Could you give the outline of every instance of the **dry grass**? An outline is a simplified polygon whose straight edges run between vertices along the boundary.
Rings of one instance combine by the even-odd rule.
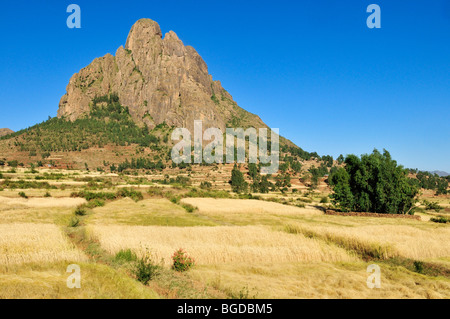
[[[420,260],[450,256],[450,227],[438,225],[424,229],[407,225],[364,225],[349,227],[312,225],[306,225],[297,223],[288,225],[286,230],[291,233],[298,233],[306,235],[310,237],[317,237],[329,241],[334,242],[349,249],[355,250],[365,255],[380,258],[387,258],[399,256]]]
[[[99,239],[101,246],[109,252],[113,254],[123,249],[132,249],[142,253],[148,247],[157,259],[164,259],[168,264],[175,249],[184,248],[196,260],[197,264],[205,265],[229,263],[250,263],[254,264],[263,263],[308,262],[327,261],[331,262],[340,261],[355,261],[355,257],[351,256],[344,250],[334,246],[330,246],[320,241],[299,236],[271,230],[265,227],[251,226],[240,227],[236,226],[230,227],[223,226],[219,227],[201,227],[179,228],[175,227],[107,226],[92,226],[88,229],[92,235]]]
[[[27,199],[21,198],[12,198],[0,196],[0,205],[3,206],[26,207],[31,208],[37,208],[60,207],[75,207],[82,204],[86,203],[86,200],[82,198],[31,198]]]
[[[99,264],[77,263],[80,267],[81,273],[81,289],[69,289],[66,284],[69,275],[66,271],[68,264],[67,262],[59,262],[55,263],[45,263],[9,266],[7,270],[0,268],[0,299],[139,299],[143,298],[148,299],[152,299],[159,298],[158,294],[151,289],[131,278],[123,271],[118,271],[107,266]]]
[[[62,233],[58,226],[49,224],[0,224],[0,265],[8,266],[17,264],[41,262],[44,263],[60,261],[82,261],[86,260],[86,256],[75,248]]]
[[[166,199],[151,199],[135,202],[128,198],[126,198],[109,203],[105,206],[94,209],[94,215],[90,218],[89,222],[100,225],[108,225],[112,224],[119,225],[132,225],[149,226],[151,225],[187,227],[192,226],[213,226],[217,224],[207,219],[199,217],[195,214],[190,214],[184,209],[178,205],[172,203]]]
[[[269,202],[257,200],[222,199],[204,198],[187,198],[182,200],[184,202],[192,205],[198,207],[202,213],[213,212],[217,214],[232,214],[247,213],[263,215],[265,214],[288,215],[320,215],[320,211],[313,209],[304,209],[292,206],[289,206],[273,202]]]
[[[237,225],[241,226],[250,225],[271,225],[282,224],[283,220],[287,218],[296,218],[301,217],[310,218],[322,215],[321,211],[314,208],[302,208],[271,202],[255,200],[222,199],[202,198],[187,198],[182,200],[183,203],[187,203],[199,208],[198,214],[204,216],[213,220],[217,223],[224,225]]]
[[[239,295],[242,290],[245,294],[248,288],[248,298],[303,299],[319,298],[348,299],[424,298],[450,298],[450,280],[441,277],[433,279],[419,274],[413,273],[401,268],[380,264],[381,272],[381,289],[369,289],[366,284],[367,279],[369,275],[366,270],[369,263],[356,262],[351,264],[309,263],[266,264],[262,265],[244,264],[201,266],[194,268],[189,275],[193,278],[207,283],[213,287],[226,292],[231,296]]]

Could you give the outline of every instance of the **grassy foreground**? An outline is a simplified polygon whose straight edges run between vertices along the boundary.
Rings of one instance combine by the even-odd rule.
[[[147,184],[143,187],[125,181],[113,183],[99,182],[95,187],[86,182],[79,182],[83,175],[77,175],[77,182],[68,173],[54,189],[5,189],[0,192],[0,298],[450,298],[450,225],[430,222],[429,218],[419,220],[361,217],[324,216],[319,202],[323,194],[273,195],[283,199],[284,204],[263,196],[259,199],[237,199],[232,194],[208,192],[197,192],[200,196],[182,196],[188,192],[193,193],[190,188]],[[138,281],[134,270],[134,260],[142,258],[148,253],[159,267],[158,273],[146,284]],[[177,273],[171,269],[171,256],[179,248],[185,249],[195,260],[195,265],[189,272]],[[368,277],[367,266],[377,264],[381,269],[381,289],[368,289],[366,282]],[[71,263],[81,267],[81,289],[68,289],[66,282],[70,274],[66,270]],[[112,198],[96,199],[70,196],[84,191]],[[124,261],[117,258],[124,252],[129,252],[133,257]],[[450,203],[449,199],[441,198],[439,202],[446,209]]]

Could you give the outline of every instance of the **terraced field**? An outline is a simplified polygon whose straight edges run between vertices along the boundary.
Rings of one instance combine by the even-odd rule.
[[[450,298],[450,225],[430,222],[426,217],[420,220],[325,215],[321,209],[320,199],[323,194],[310,194],[261,196],[257,199],[240,199],[231,193],[211,191],[207,194],[192,190],[197,186],[161,185],[147,178],[143,181],[124,176],[67,171],[59,171],[63,175],[52,188],[4,189],[0,192],[0,298]],[[133,263],[120,261],[121,254],[136,255],[137,260],[149,255],[161,268],[160,274],[145,285],[136,279]],[[177,273],[171,269],[173,253],[182,247],[195,261],[195,265],[189,272]],[[69,275],[66,271],[69,264],[77,264],[81,266],[82,289],[69,289],[65,283]],[[372,264],[380,265],[382,274],[382,289],[369,289],[366,284],[368,274],[367,267]],[[17,180],[33,181],[33,177],[21,170],[17,173],[2,172],[5,177]],[[448,199],[440,198],[441,205],[448,205]]]

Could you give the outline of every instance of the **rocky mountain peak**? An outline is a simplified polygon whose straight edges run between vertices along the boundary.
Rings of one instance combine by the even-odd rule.
[[[58,116],[72,121],[84,116],[89,112],[93,98],[113,93],[117,94],[122,105],[127,106],[133,119],[140,125],[146,124],[150,129],[164,122],[170,125],[192,129],[194,120],[203,120],[204,128],[215,127],[224,130],[228,124],[232,122],[240,127],[267,127],[258,117],[238,107],[228,92],[223,89],[220,81],[214,81],[204,60],[193,47],[184,45],[175,32],[171,31],[162,36],[161,28],[156,22],[149,19],[141,19],[134,24],[128,36],[125,47],[120,47],[114,56],[109,54],[97,59],[72,77],[67,87],[67,92],[60,101]]]

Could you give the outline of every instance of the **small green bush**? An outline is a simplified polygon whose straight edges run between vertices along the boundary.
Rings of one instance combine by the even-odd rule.
[[[89,201],[87,205],[85,205],[89,208],[101,207],[105,206],[105,201],[100,199],[95,199],[90,201]]]
[[[414,264],[415,271],[419,273],[423,273],[424,267],[424,266],[423,262],[419,261],[415,261]]]
[[[189,204],[184,203],[180,205],[189,213],[192,213],[198,209],[198,208],[190,204]]]
[[[70,221],[69,222],[69,227],[75,228],[76,227],[80,226],[80,222],[79,218],[75,217],[72,217]]]
[[[438,216],[440,217],[434,217],[429,220],[436,223],[444,223],[442,224],[450,223],[450,219],[447,218],[442,216]]]
[[[117,193],[117,197],[128,197],[132,199],[137,202],[138,201],[143,200],[143,195],[142,193],[131,188],[126,188],[119,190]]]
[[[76,208],[75,212],[74,212],[76,216],[85,216],[86,214],[86,210],[84,206],[80,206]]]
[[[321,198],[320,203],[325,203],[323,204],[329,203],[329,198],[326,196],[325,196]]]
[[[203,181],[202,183],[201,181],[200,187],[201,189],[210,190],[212,187],[212,183],[211,183],[207,181]]]
[[[47,191],[44,196],[46,198],[52,197],[50,193]]]
[[[172,257],[173,263],[172,269],[179,272],[185,272],[187,271],[195,265],[195,263],[194,259],[187,255],[187,254],[183,249],[179,249],[174,253]]]
[[[426,208],[426,210],[436,210],[434,211],[438,212],[444,208],[441,206],[436,202],[430,202],[424,199],[423,204]]]
[[[147,285],[149,281],[153,280],[154,278],[160,274],[162,267],[154,262],[149,253],[147,253],[144,257],[140,258],[136,263],[135,267],[133,270],[136,279],[145,285]]]
[[[28,199],[28,196],[23,192],[19,192],[19,196],[23,198]]]

